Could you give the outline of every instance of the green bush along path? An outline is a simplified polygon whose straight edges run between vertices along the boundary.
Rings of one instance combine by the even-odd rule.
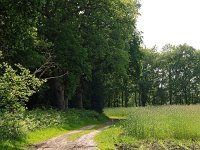
[[[17,121],[21,124],[20,125],[21,129],[23,129],[23,134],[17,138],[15,137],[7,139],[0,137],[0,149],[5,150],[9,150],[26,149],[30,146],[37,143],[41,143],[41,142],[56,136],[58,136],[62,134],[65,134],[73,130],[89,125],[94,124],[92,125],[104,123],[108,120],[108,118],[102,114],[92,111],[81,109],[83,110],[71,109],[66,112],[64,111],[59,111],[54,109],[44,110],[39,109],[35,109],[35,110],[25,112],[22,119]]]

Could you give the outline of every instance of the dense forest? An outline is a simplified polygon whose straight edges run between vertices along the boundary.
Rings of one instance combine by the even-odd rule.
[[[141,32],[136,29],[137,18],[139,14],[140,5],[138,1],[128,0],[78,0],[74,1],[68,0],[47,0],[25,1],[19,0],[15,1],[7,0],[1,0],[0,31],[1,53],[1,64],[3,64],[1,72],[1,91],[1,109],[14,100],[2,98],[13,92],[19,101],[25,97],[25,105],[30,109],[43,106],[48,107],[55,107],[64,110],[71,108],[81,108],[92,109],[102,113],[103,107],[136,106],[154,105],[175,104],[192,104],[200,102],[199,94],[200,72],[199,65],[200,52],[186,44],[175,46],[169,44],[163,47],[162,51],[158,52],[154,48],[148,49],[143,47]],[[5,87],[5,83],[12,82],[19,85],[21,81],[15,81],[13,77],[18,75],[20,78],[19,70],[27,70],[22,74],[25,83],[30,77],[33,81],[31,86],[22,84],[21,88],[18,92],[25,93],[24,97],[16,92],[17,88],[11,89],[12,84]],[[8,78],[5,77],[5,73],[9,74],[12,71],[16,72]],[[9,92],[5,92],[5,88],[11,88]],[[28,93],[27,88],[31,88],[28,94]],[[27,101],[27,97],[31,96]]]
[[[135,77],[135,68],[139,68],[139,64],[136,55],[138,55],[141,41],[140,35],[136,28],[136,20],[138,15],[138,10],[140,6],[137,1],[127,0],[113,0],[109,1],[105,0],[78,0],[74,1],[68,0],[43,0],[25,1],[19,0],[15,1],[7,0],[2,0],[0,4],[1,8],[1,13],[0,18],[1,26],[0,30],[1,34],[0,38],[2,55],[1,61],[6,62],[12,66],[19,64],[28,69],[35,77],[46,81],[37,93],[32,96],[26,103],[29,109],[38,106],[51,106],[65,110],[69,107],[84,108],[92,109],[101,112],[107,100],[123,91],[127,96],[129,80]]]

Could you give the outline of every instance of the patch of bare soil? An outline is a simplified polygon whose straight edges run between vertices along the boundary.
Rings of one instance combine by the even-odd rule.
[[[61,135],[57,137],[55,137],[44,142],[33,146],[28,150],[98,150],[98,148],[95,142],[94,141],[94,137],[100,132],[105,129],[109,127],[109,125],[107,125],[104,127],[97,129],[95,129],[95,125],[90,125],[92,126],[87,126],[83,128],[76,130],[73,131],[66,134]],[[90,133],[83,135],[72,141],[66,139],[69,137],[74,134],[81,132],[82,132],[85,130],[90,130],[91,128],[92,130]]]

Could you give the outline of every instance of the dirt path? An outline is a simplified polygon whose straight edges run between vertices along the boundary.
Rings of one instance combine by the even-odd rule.
[[[87,126],[83,128],[69,132],[69,133],[58,136],[48,140],[42,143],[35,145],[31,148],[28,150],[98,150],[98,148],[95,142],[94,143],[94,138],[98,133],[107,128],[109,128],[109,125],[105,125],[105,126],[101,128],[95,129],[98,126],[94,125],[90,125],[92,126]],[[88,130],[90,130],[92,131],[79,137],[74,140],[67,140],[70,136],[86,131]]]

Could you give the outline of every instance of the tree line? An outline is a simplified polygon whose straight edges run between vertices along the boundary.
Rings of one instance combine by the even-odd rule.
[[[137,0],[32,0],[28,1],[18,0],[14,1],[10,0],[0,0],[0,39],[2,55],[1,63],[6,62],[13,66],[18,63],[30,70],[33,75],[40,79],[46,79],[47,82],[40,88],[40,92],[38,92],[31,97],[27,103],[28,108],[40,106],[51,106],[66,110],[71,107],[92,109],[101,112],[102,109],[111,98],[115,99],[122,91],[126,98],[124,102],[127,102],[128,94],[128,86],[130,79],[135,78],[135,73],[139,67],[139,58],[141,38],[140,34],[136,28],[136,22],[140,5]],[[5,72],[1,69],[1,76]]]
[[[166,44],[162,49],[162,51],[158,52],[155,48],[149,49],[141,49],[140,67],[138,71],[138,76],[136,80],[129,80],[129,92],[128,102],[124,103],[123,101],[124,97],[119,95],[118,99],[111,99],[112,105],[110,106],[135,106],[158,105],[169,105],[196,104],[200,103],[200,66],[200,52],[192,47],[186,44],[175,46],[176,45]]]
[[[7,79],[6,83],[14,82],[14,76],[21,71],[15,64],[21,64],[22,71],[26,68],[30,70],[24,77],[31,75],[33,86],[43,84],[39,91],[33,95],[28,93],[34,93],[31,88],[27,94],[23,91],[15,92],[24,94],[26,96],[31,96],[28,102],[26,99],[26,106],[31,109],[35,107],[46,106],[55,107],[59,109],[66,110],[69,108],[81,108],[92,109],[102,113],[103,107],[136,106],[173,104],[194,104],[199,103],[200,99],[199,80],[199,65],[200,56],[199,51],[186,44],[175,46],[169,44],[163,47],[162,51],[158,52],[154,49],[142,48],[142,37],[136,26],[140,5],[137,0],[32,0],[28,1],[18,0],[14,1],[10,0],[0,0],[0,53],[2,50],[2,55],[0,62],[6,69],[0,69],[0,76]],[[13,75],[7,78],[5,71],[9,72],[9,67]],[[1,89],[5,89],[4,83],[2,79]],[[35,77],[41,79],[43,82],[36,81]],[[15,88],[20,89],[16,86],[19,82],[17,78]],[[22,84],[29,83],[23,80]],[[0,95],[6,97],[5,93]],[[23,85],[18,86],[23,88]]]

